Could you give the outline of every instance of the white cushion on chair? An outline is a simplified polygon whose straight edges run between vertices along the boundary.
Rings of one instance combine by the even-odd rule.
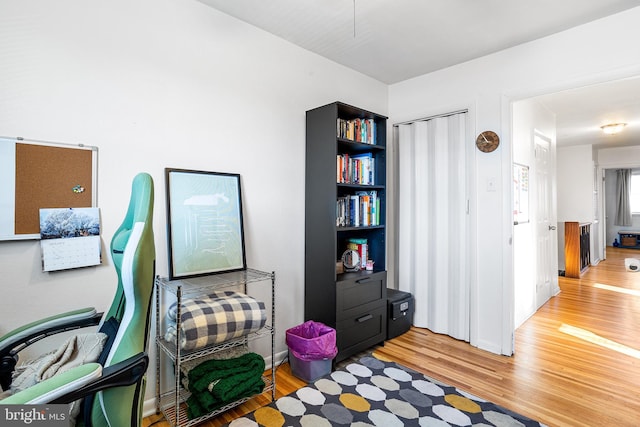
[[[78,334],[69,338],[56,351],[45,354],[36,359],[24,363],[16,368],[11,388],[13,394],[33,386],[42,381],[81,365],[97,361],[106,340],[106,335],[102,333]]]
[[[15,394],[1,401],[0,404],[44,404],[62,396],[73,390],[78,389],[94,381],[102,376],[102,366],[97,363],[90,363],[72,369],[53,377],[23,391]]]

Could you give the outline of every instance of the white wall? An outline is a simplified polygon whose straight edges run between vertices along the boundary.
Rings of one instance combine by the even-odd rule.
[[[560,147],[557,150],[558,208],[558,222],[574,221],[581,222],[592,222],[594,218],[593,201],[593,158],[591,145],[578,145],[580,146]]]
[[[597,162],[599,166],[604,169],[615,168],[636,168],[640,166],[640,145],[636,146],[602,149],[598,150],[597,155]]]
[[[578,145],[580,146],[560,147],[557,151],[557,176],[558,198],[558,224],[559,238],[558,263],[561,270],[565,270],[564,241],[564,222],[591,222],[591,234],[596,236],[598,232],[598,224],[595,223],[593,201],[594,169],[593,150],[591,145]],[[593,260],[597,253],[593,245],[591,249],[594,255]]]
[[[471,313],[472,325],[472,343],[484,349],[510,354],[513,341],[513,282],[511,241],[512,237],[510,184],[512,139],[510,132],[510,101],[550,92],[633,75],[640,73],[640,52],[635,43],[640,36],[640,7],[542,39],[390,86],[389,97],[389,111],[392,123],[404,121],[463,108],[473,108],[476,133],[488,129],[497,131],[502,137],[503,142],[498,150],[490,154],[476,152],[475,168],[476,188],[476,203],[472,204],[477,229],[472,244],[478,257],[475,261],[472,294],[476,301]],[[488,192],[486,182],[495,176],[499,184],[497,192]],[[468,143],[473,143],[474,135]]]
[[[101,212],[103,239],[105,247],[125,214],[132,177],[141,170],[151,173],[156,185],[154,224],[157,253],[157,273],[167,275],[164,167],[241,173],[248,266],[276,272],[277,352],[285,351],[284,330],[303,321],[304,267],[304,199],[305,111],[338,100],[386,115],[388,109],[387,86],[224,15],[193,0],[117,0],[106,2],[91,0],[3,0],[0,5],[0,135],[99,146],[98,202]],[[35,241],[0,242],[0,274],[2,286],[0,334],[40,317],[84,306],[107,309],[115,287],[115,274],[109,259],[102,266],[55,273],[41,273],[39,243]],[[154,396],[154,376],[151,368],[147,397]]]

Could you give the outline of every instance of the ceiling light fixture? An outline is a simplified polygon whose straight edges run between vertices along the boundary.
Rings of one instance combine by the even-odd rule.
[[[609,124],[601,126],[601,128],[605,134],[616,134],[623,130],[623,129],[626,125],[626,123],[611,123],[613,124]]]

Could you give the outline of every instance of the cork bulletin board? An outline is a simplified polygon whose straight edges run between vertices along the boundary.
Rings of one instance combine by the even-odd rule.
[[[0,240],[25,239],[38,239],[40,231],[39,214],[40,208],[75,208],[96,206],[97,147],[27,140],[20,138],[1,138],[0,140]]]

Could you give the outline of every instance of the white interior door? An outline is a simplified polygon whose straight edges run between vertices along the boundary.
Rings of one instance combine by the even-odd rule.
[[[552,220],[552,201],[551,140],[538,133],[534,133],[534,139],[535,161],[536,215],[535,219],[536,227],[535,231],[536,251],[536,309],[543,305],[552,295],[552,279],[555,272],[552,260],[554,255],[553,246],[556,240],[552,238],[556,230],[556,224]]]

